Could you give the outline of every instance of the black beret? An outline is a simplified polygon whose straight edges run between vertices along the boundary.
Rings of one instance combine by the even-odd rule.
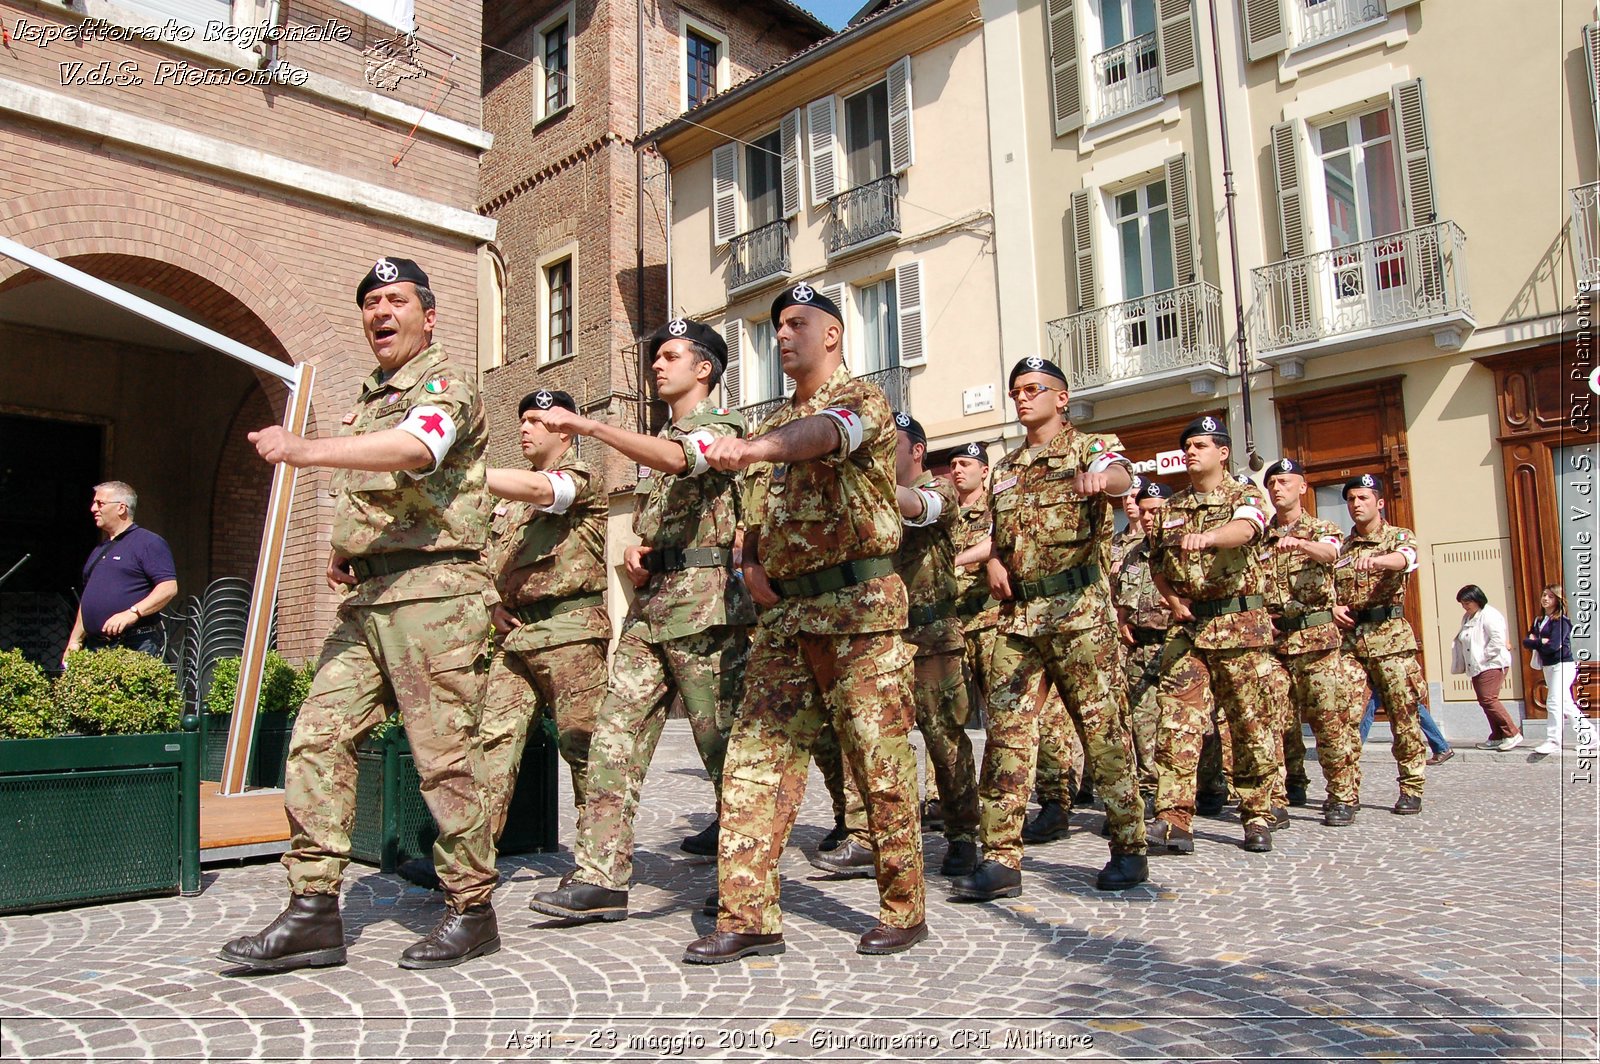
[[[1199,435],[1207,435],[1211,436],[1220,443],[1231,445],[1231,438],[1225,423],[1210,415],[1204,415],[1193,420],[1182,432],[1179,439],[1179,448],[1183,447],[1189,438]]]
[[[1169,499],[1172,493],[1170,488],[1152,479],[1145,479],[1138,487],[1135,494],[1136,502],[1151,498],[1162,499]]]
[[[1383,479],[1368,472],[1352,478],[1345,483],[1342,490],[1342,498],[1347,500],[1350,492],[1355,489],[1362,488],[1373,490],[1382,499],[1385,495],[1385,489]]]
[[[647,339],[646,346],[648,357],[653,360],[662,344],[674,339],[685,339],[698,344],[709,351],[720,367],[725,367],[727,362],[727,346],[723,337],[714,328],[689,319],[675,318],[660,328]]]
[[[807,282],[800,282],[791,288],[780,293],[775,299],[771,308],[770,319],[774,329],[778,327],[782,311],[793,306],[810,306],[830,314],[843,325],[843,316],[837,305],[820,291]]]
[[[1036,356],[1031,356],[1018,361],[1011,371],[1008,380],[1008,389],[1014,386],[1018,377],[1026,373],[1039,372],[1059,379],[1064,385],[1068,382],[1064,372],[1059,365],[1049,360]]]
[[[990,463],[987,447],[981,441],[973,441],[953,449],[950,453],[950,458],[963,458],[972,459],[980,462],[987,467]]]
[[[1257,486],[1254,480],[1246,473],[1243,472],[1233,473],[1234,480],[1241,485],[1253,488]]]
[[[906,412],[896,412],[893,417],[897,430],[905,432],[913,443],[921,443],[926,447],[927,439],[925,431],[921,425]]]
[[[555,391],[541,390],[523,397],[518,407],[519,417],[531,410],[546,410],[556,406],[574,413],[578,412],[576,403],[568,392],[560,390]]]
[[[1302,464],[1293,458],[1283,457],[1266,467],[1262,475],[1262,484],[1270,483],[1272,478],[1279,475],[1292,474],[1304,475],[1305,470]]]
[[[429,281],[428,276],[414,260],[400,258],[380,257],[373,265],[358,284],[355,302],[358,307],[363,306],[366,294],[373,289],[408,280],[420,287],[428,287]]]

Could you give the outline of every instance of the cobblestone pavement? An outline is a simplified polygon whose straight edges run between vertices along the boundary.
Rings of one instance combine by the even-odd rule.
[[[561,928],[526,910],[527,899],[571,867],[568,853],[505,860],[497,904],[505,945],[501,953],[449,970],[410,973],[394,966],[399,952],[437,920],[439,897],[356,864],[344,893],[351,962],[346,968],[268,976],[230,976],[215,952],[228,937],[264,926],[284,903],[282,868],[270,861],[207,871],[203,894],[0,919],[0,1058],[9,1059],[277,1060],[714,1059],[926,1060],[1596,1060],[1597,973],[1596,789],[1592,761],[1466,751],[1429,773],[1423,816],[1389,815],[1396,789],[1386,748],[1367,746],[1363,811],[1353,829],[1328,829],[1303,809],[1267,856],[1242,852],[1236,818],[1198,819],[1195,855],[1152,859],[1150,884],[1120,895],[1097,893],[1091,882],[1106,856],[1098,812],[1075,815],[1081,834],[1027,852],[1023,896],[996,905],[952,904],[930,874],[930,941],[903,955],[868,959],[852,948],[877,911],[871,880],[831,881],[803,860],[831,821],[816,773],[783,868],[788,954],[706,969],[680,964],[683,946],[713,926],[699,906],[713,884],[713,864],[681,856],[676,843],[710,819],[710,793],[683,722],[670,723],[642,804],[633,916],[621,923]],[[945,843],[928,835],[927,862],[936,869]]]

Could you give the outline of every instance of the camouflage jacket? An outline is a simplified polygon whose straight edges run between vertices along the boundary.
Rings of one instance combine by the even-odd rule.
[[[364,381],[358,401],[343,419],[342,436],[365,435],[399,427],[403,422],[416,421],[419,431],[444,433],[439,413],[455,425],[456,438],[435,469],[385,472],[336,470],[329,489],[335,498],[331,542],[334,552],[353,559],[405,551],[481,551],[486,541],[492,500],[486,489],[486,424],[473,373],[458,370],[435,342],[387,377],[377,369]],[[489,576],[480,562],[466,561],[417,568],[362,580],[344,602],[361,605],[410,601],[484,592]]]
[[[1126,622],[1132,628],[1164,630],[1169,627],[1171,619],[1170,611],[1155,585],[1150,557],[1150,542],[1142,536],[1127,549],[1116,578],[1115,604],[1125,610]]]
[[[1266,522],[1267,505],[1259,489],[1245,486],[1226,476],[1211,492],[1199,493],[1191,486],[1178,490],[1160,513],[1151,548],[1152,563],[1177,596],[1199,603],[1266,594],[1266,571],[1257,554]],[[1272,646],[1275,635],[1265,606],[1210,618],[1199,618],[1186,624],[1192,632],[1194,645],[1204,650]],[[1254,528],[1251,538],[1241,547],[1184,552],[1180,546],[1184,534],[1209,532],[1220,528],[1236,518],[1248,519]]]
[[[1072,487],[1078,473],[1118,464],[1131,470],[1116,436],[1085,434],[1068,424],[1045,446],[1019,448],[1000,459],[993,472],[994,552],[1007,569],[1014,596],[1020,581],[1035,581],[1090,564],[1097,567],[1100,575],[1081,590],[1021,601],[1015,597],[1001,605],[999,628],[1002,633],[1026,636],[1116,625],[1110,590],[1110,540],[1114,528],[1113,500],[1102,494],[1083,498]]]
[[[1114,574],[1120,567],[1127,554],[1134,546],[1143,541],[1144,537],[1142,527],[1135,523],[1131,523],[1120,532],[1114,533],[1110,542],[1111,568]]]
[[[719,548],[732,552],[739,521],[738,486],[735,476],[708,468],[699,447],[716,436],[742,436],[745,428],[740,414],[717,407],[707,398],[686,416],[663,427],[658,436],[682,444],[688,469],[683,474],[660,474],[641,467],[633,527],[643,545],[659,552],[671,548]],[[755,622],[754,608],[742,580],[733,578],[730,566],[704,566],[653,574],[649,583],[637,591],[624,629],[650,644],[679,639],[721,625],[747,626]]]
[[[762,435],[807,416],[826,416],[839,427],[839,448],[816,460],[775,466],[763,463],[749,470],[745,499],[753,504],[746,515],[746,526],[759,532],[758,558],[776,589],[779,582],[833,567],[847,561],[893,556],[901,543],[901,519],[896,501],[895,462],[896,432],[887,398],[877,386],[853,378],[841,365],[809,400],[784,404],[759,427]],[[762,615],[761,622],[789,635],[798,633],[833,634],[903,631],[907,620],[907,593],[899,574],[890,573],[835,592],[785,599]]]
[[[935,478],[925,470],[911,486],[926,496],[937,500],[939,511],[930,523],[918,524],[905,518],[901,546],[895,557],[895,569],[905,583],[912,610],[943,605],[954,611],[957,590],[953,561],[952,533],[958,521],[959,507],[953,486],[946,480]],[[949,616],[927,623],[908,627],[904,637],[921,652],[934,653],[961,649],[965,643],[961,622],[952,612]]]
[[[596,490],[592,471],[568,450],[548,473],[569,477],[575,489],[575,499],[563,514],[551,514],[525,502],[503,501],[495,508],[488,556],[501,602],[513,610],[581,595],[605,595],[607,584],[605,565],[607,498]],[[539,649],[589,639],[610,640],[611,626],[604,602],[519,626],[502,640],[505,649],[521,651]]]
[[[1382,606],[1403,606],[1409,576],[1418,566],[1417,543],[1413,531],[1381,521],[1371,533],[1363,534],[1353,529],[1346,537],[1334,569],[1338,602],[1354,612]],[[1365,657],[1417,652],[1415,635],[1408,620],[1401,616],[1384,621],[1359,623],[1354,629],[1344,633],[1344,648]],[[1358,572],[1353,565],[1354,558],[1366,555],[1380,555],[1399,551],[1408,560],[1407,568],[1401,571],[1377,570]]]
[[[999,606],[990,595],[985,562],[956,568],[957,593],[966,632],[973,633],[996,627],[999,617]],[[959,554],[990,536],[993,522],[989,494],[984,490],[976,504],[961,507],[959,517],[952,532],[953,548]],[[988,604],[974,614],[972,610],[982,604]]]
[[[1287,536],[1342,546],[1343,534],[1337,525],[1303,512],[1292,525],[1283,526],[1274,521],[1268,524],[1259,555],[1269,574],[1267,598],[1268,610],[1274,619],[1293,619],[1307,614],[1331,610],[1336,600],[1332,566],[1317,563],[1299,551],[1280,551],[1277,544]],[[1280,654],[1298,654],[1331,649],[1341,645],[1341,632],[1331,620],[1296,631],[1278,631],[1274,650]]]

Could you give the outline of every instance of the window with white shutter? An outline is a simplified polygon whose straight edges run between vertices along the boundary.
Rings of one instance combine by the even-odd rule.
[[[1270,135],[1274,180],[1276,185],[1280,239],[1284,260],[1302,259],[1308,251],[1307,224],[1301,186],[1302,163],[1299,133],[1295,122],[1284,122],[1273,125]],[[1270,301],[1272,305],[1258,310],[1271,316],[1278,324],[1278,332],[1297,329],[1311,317],[1311,294],[1306,271],[1295,270],[1289,273],[1286,290],[1280,292]]]
[[[1284,0],[1243,0],[1247,56],[1251,62],[1272,57],[1288,48],[1288,37],[1283,6]]]
[[[809,137],[810,194],[812,206],[820,206],[839,193],[838,180],[838,151],[836,129],[836,97],[829,96],[809,103],[806,108],[806,121]]]
[[[899,334],[898,359],[900,365],[921,365],[927,362],[924,316],[923,260],[914,260],[895,267],[894,281]]]
[[[722,406],[735,411],[741,406],[743,368],[741,354],[743,335],[743,322],[735,318],[725,322],[722,332],[727,349],[727,363],[724,369],[721,383],[722,391]]]
[[[1078,313],[1093,310],[1096,305],[1096,285],[1094,269],[1092,199],[1089,190],[1083,189],[1072,193],[1069,198],[1068,221],[1072,245],[1070,249],[1075,268],[1075,295]],[[1071,364],[1063,367],[1071,380],[1097,377],[1102,371],[1098,320],[1091,315],[1076,344],[1070,352]]]
[[[1060,136],[1082,127],[1084,117],[1080,55],[1075,16],[1075,0],[1046,0],[1051,81],[1051,94],[1055,136]]]
[[[724,245],[739,232],[739,219],[738,144],[734,141],[717,146],[712,153],[712,215],[714,242],[718,247]]]
[[[785,115],[780,125],[781,155],[781,205],[783,218],[793,218],[799,213],[803,194],[801,160],[802,156],[801,137],[802,118],[800,109],[796,108]]]
[[[913,107],[911,57],[905,56],[890,67],[886,76],[887,88],[889,159],[889,171],[897,174],[902,173],[914,163],[915,157],[912,117]]]
[[[1187,285],[1199,280],[1197,264],[1199,257],[1193,187],[1190,163],[1186,154],[1180,154],[1167,160],[1164,167],[1170,210],[1170,229],[1174,278],[1177,286]]]
[[[1397,84],[1393,87],[1392,97],[1403,184],[1405,189],[1407,225],[1412,228],[1431,224],[1438,220],[1422,78]]]
[[[1162,91],[1165,95],[1200,82],[1200,72],[1197,41],[1196,7],[1195,0],[1159,0],[1158,42],[1159,46]]]

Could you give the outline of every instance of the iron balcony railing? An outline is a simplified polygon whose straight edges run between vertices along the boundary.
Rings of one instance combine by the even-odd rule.
[[[1577,279],[1580,284],[1589,287],[1600,286],[1600,182],[1584,185],[1570,190],[1573,242]]]
[[[1298,14],[1298,30],[1296,43],[1301,46],[1309,45],[1344,33],[1371,22],[1381,20],[1386,14],[1383,3],[1378,0],[1298,0],[1292,5]]]
[[[1439,319],[1471,319],[1464,233],[1454,221],[1444,221],[1254,269],[1252,284],[1257,352],[1265,353],[1371,330],[1394,330]]]
[[[900,235],[900,222],[898,177],[890,174],[843,192],[829,200],[829,219],[826,235],[826,251],[828,255],[837,255],[868,244]]]
[[[1144,297],[1086,311],[1047,323],[1055,359],[1067,372],[1073,392],[1163,374],[1192,367],[1211,366],[1226,372],[1220,290],[1201,281]]]
[[[859,375],[859,379],[878,386],[885,394],[892,409],[899,411],[908,408],[908,375],[904,367],[896,366],[884,370]],[[785,395],[742,406],[740,410],[745,418],[748,428],[752,431],[772,412],[789,400]]]
[[[1162,91],[1156,35],[1151,33],[1133,39],[1094,55],[1091,60],[1094,83],[1093,120],[1100,121],[1131,111],[1162,97]]]
[[[726,276],[728,292],[732,292],[776,278],[788,276],[791,268],[789,222],[785,219],[780,219],[733,237],[729,243],[730,257]]]

